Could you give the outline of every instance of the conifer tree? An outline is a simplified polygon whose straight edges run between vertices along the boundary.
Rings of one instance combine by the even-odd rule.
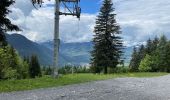
[[[150,38],[147,40],[146,49],[146,54],[151,55],[152,50],[152,46],[153,46],[152,44],[152,40]]]
[[[166,57],[166,49],[167,39],[165,35],[162,35],[164,36],[160,36],[162,37],[160,38],[157,50],[159,52],[157,54],[159,58],[159,62],[157,62],[159,67],[160,67],[160,71],[166,71],[165,67],[167,66],[166,63],[167,58]]]
[[[92,52],[91,53],[92,58],[91,59],[91,63],[93,72],[98,73],[100,73],[103,69],[105,74],[107,73],[107,67],[114,68],[119,64],[122,53],[122,40],[120,36],[119,35],[121,34],[119,25],[117,23],[115,17],[113,5],[112,0],[104,0],[98,16],[97,16],[95,29],[94,30],[95,34],[93,40],[94,48]]]
[[[138,67],[141,61],[142,60],[143,60],[146,54],[146,49],[144,45],[143,44],[139,47],[138,56],[139,60],[138,61]],[[150,50],[149,52],[151,53]]]
[[[141,62],[144,58],[146,54],[145,47],[143,44],[139,47],[138,51],[136,47],[134,49],[132,56],[131,63],[135,63],[131,65],[130,63],[130,65],[131,71],[135,71],[134,72],[138,71],[139,67],[139,66]]]
[[[1,28],[0,29],[0,47],[7,46],[7,43],[5,35]]]
[[[138,58],[139,60],[138,55],[137,49],[138,48],[134,47],[133,52],[130,63],[129,68],[130,66],[130,70],[134,72],[134,71],[138,71]]]
[[[0,48],[2,46],[6,46],[7,44],[5,36],[5,32],[8,31],[15,31],[13,30],[18,31],[21,29],[17,28],[19,27],[15,25],[11,23],[11,22],[7,17],[7,15],[12,11],[9,10],[9,6],[10,6],[14,3],[16,2],[13,0],[0,0]]]
[[[9,10],[9,6],[15,3],[15,1],[13,0],[0,0],[0,10],[1,8],[0,13],[0,29],[6,31],[13,31],[14,30],[19,31],[20,29],[19,30],[18,26],[15,25],[11,23],[11,22],[7,17],[7,15],[12,11]]]
[[[41,70],[39,62],[37,56],[33,55],[32,54],[31,59],[29,67],[29,73],[31,78],[33,78],[41,76]]]
[[[46,68],[45,73],[45,75],[52,75],[52,68],[49,66],[50,67]]]
[[[155,52],[158,46],[159,40],[159,38],[155,37],[153,41],[152,42],[152,49],[151,47],[152,54],[151,55]]]
[[[165,59],[166,64],[165,68],[166,72],[170,73],[170,40],[166,45],[166,51],[165,49],[166,55],[166,61]]]

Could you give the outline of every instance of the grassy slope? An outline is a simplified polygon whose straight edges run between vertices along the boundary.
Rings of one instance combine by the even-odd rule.
[[[69,75],[65,75],[61,77],[58,79],[54,79],[46,76],[46,77],[39,78],[33,79],[17,80],[0,81],[0,92],[8,92],[15,91],[28,90],[41,88],[54,87],[67,85],[71,84],[75,84],[80,83],[93,81],[100,80],[108,79],[112,78],[127,77],[153,77],[167,75],[167,73],[127,73],[123,74],[118,74],[102,75],[86,74],[79,74]]]

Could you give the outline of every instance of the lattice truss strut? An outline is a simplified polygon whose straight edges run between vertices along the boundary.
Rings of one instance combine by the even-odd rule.
[[[80,18],[81,10],[81,9],[79,5],[80,0],[59,0],[60,4],[60,6],[61,10],[59,14],[62,15],[68,15],[77,16],[77,18]],[[36,5],[39,5],[41,7],[44,2],[43,0],[31,0],[32,3],[35,8],[37,8]]]

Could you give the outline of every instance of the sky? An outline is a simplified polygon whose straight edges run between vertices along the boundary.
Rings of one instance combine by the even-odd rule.
[[[125,46],[131,46],[135,45],[139,43],[143,43],[149,38],[153,38],[156,36],[160,36],[164,34],[170,39],[170,0],[113,0],[116,16],[117,23],[120,25]],[[8,16],[14,24],[18,25],[23,31],[17,33],[25,36],[29,39],[36,42],[44,42],[53,40],[54,26],[54,0],[48,1],[50,0],[44,0],[43,6],[37,10],[31,4],[30,0],[16,0],[16,3],[10,7],[12,13]],[[102,4],[102,0],[81,0],[80,7],[81,5],[82,12],[81,16],[80,21],[75,17],[69,16],[60,16],[60,37],[62,41],[67,42],[88,42],[92,40],[94,34],[93,32],[95,24],[95,20],[98,13]]]

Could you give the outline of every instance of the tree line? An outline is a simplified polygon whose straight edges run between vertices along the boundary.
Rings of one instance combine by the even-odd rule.
[[[149,39],[147,41],[146,45],[140,45],[140,47],[134,47],[131,61],[129,66],[131,71],[138,72],[138,71],[147,72],[170,72],[170,41],[168,40],[167,39],[165,35],[163,35],[159,38],[155,37],[153,40]]]
[[[4,46],[0,48],[0,78],[1,80],[8,79],[22,79],[31,78],[40,77],[41,75],[41,70],[39,62],[37,56],[33,55],[29,58],[30,57],[25,58],[24,56],[24,59],[19,56],[19,55],[13,47],[9,45],[5,46]]]
[[[34,78],[37,76],[41,76],[40,64],[39,64],[37,56],[33,55],[32,54],[31,58],[27,57],[27,59],[23,59],[19,56],[17,52],[13,47],[8,44],[6,39],[5,35],[7,31],[21,31],[21,29],[16,25],[12,24],[8,17],[7,16],[11,11],[10,9],[9,11],[9,6],[10,6],[16,2],[13,0],[1,0],[0,3],[0,79],[24,79],[30,77],[30,78]]]

